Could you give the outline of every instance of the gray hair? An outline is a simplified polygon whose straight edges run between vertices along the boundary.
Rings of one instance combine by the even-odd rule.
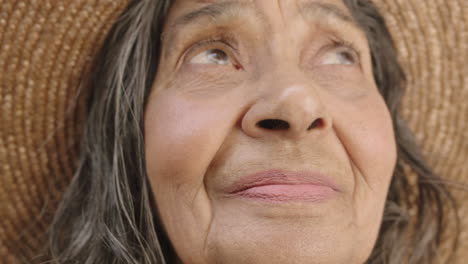
[[[146,101],[157,71],[160,48],[160,38],[165,16],[171,4],[171,0],[141,0],[132,2],[114,26],[97,58],[91,75],[85,86],[90,90],[88,116],[81,152],[79,167],[56,213],[50,232],[49,253],[53,263],[109,263],[150,264],[174,263],[177,257],[159,219],[157,209],[145,171],[143,123],[143,117]],[[394,123],[398,152],[398,160],[391,183],[378,240],[367,264],[394,263],[422,264],[435,263],[437,259],[436,249],[440,246],[447,214],[443,207],[451,208],[456,214],[456,204],[446,185],[424,160],[411,132],[400,115],[399,108],[405,87],[405,76],[398,62],[392,39],[382,16],[369,0],[343,0],[358,22],[365,29],[371,50],[374,76],[380,92],[386,101]],[[410,184],[405,167],[409,167],[417,176],[415,186]],[[412,205],[416,205],[416,215],[411,215],[409,211]],[[457,237],[452,244],[457,246]]]

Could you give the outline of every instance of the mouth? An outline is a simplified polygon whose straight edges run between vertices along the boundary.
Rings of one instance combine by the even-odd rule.
[[[309,171],[295,172],[275,169],[271,170],[263,171],[248,175],[241,178],[231,186],[225,192],[228,197],[232,197],[258,201],[261,202],[271,202],[275,203],[288,202],[324,202],[334,197],[341,191],[331,178],[325,175],[315,171]]]

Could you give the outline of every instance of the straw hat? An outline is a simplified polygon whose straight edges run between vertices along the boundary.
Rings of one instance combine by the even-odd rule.
[[[0,220],[0,260],[7,264],[31,261],[45,242],[44,235],[58,202],[72,175],[79,149],[77,144],[84,119],[84,96],[78,96],[77,88],[106,34],[130,0],[0,0]],[[468,106],[465,102],[468,98],[468,1],[464,0],[375,0],[384,13],[397,44],[401,61],[408,75],[409,83],[408,91],[403,103],[403,114],[421,143],[429,161],[435,166],[435,170],[449,180],[468,181]],[[462,263],[468,256],[468,229],[468,203],[463,203],[468,197],[466,192],[454,191],[460,202],[462,220],[461,247],[458,252],[457,263]]]

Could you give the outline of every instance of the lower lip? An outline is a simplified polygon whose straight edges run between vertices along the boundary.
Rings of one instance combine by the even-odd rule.
[[[330,187],[321,185],[302,184],[292,185],[286,185],[277,184],[273,185],[266,185],[253,187],[234,194],[243,198],[244,198],[267,202],[295,202],[293,201],[302,202],[322,202],[331,199],[337,192]]]

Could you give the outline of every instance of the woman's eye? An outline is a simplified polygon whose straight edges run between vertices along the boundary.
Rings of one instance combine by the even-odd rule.
[[[196,55],[190,59],[190,63],[197,64],[212,64],[223,65],[227,65],[231,64],[231,60],[228,54],[225,52],[219,49],[208,49]]]
[[[340,50],[338,51],[330,52],[326,54],[326,55],[322,61],[321,64],[328,65],[353,65],[357,63],[357,61],[356,57],[352,52],[345,50]]]

